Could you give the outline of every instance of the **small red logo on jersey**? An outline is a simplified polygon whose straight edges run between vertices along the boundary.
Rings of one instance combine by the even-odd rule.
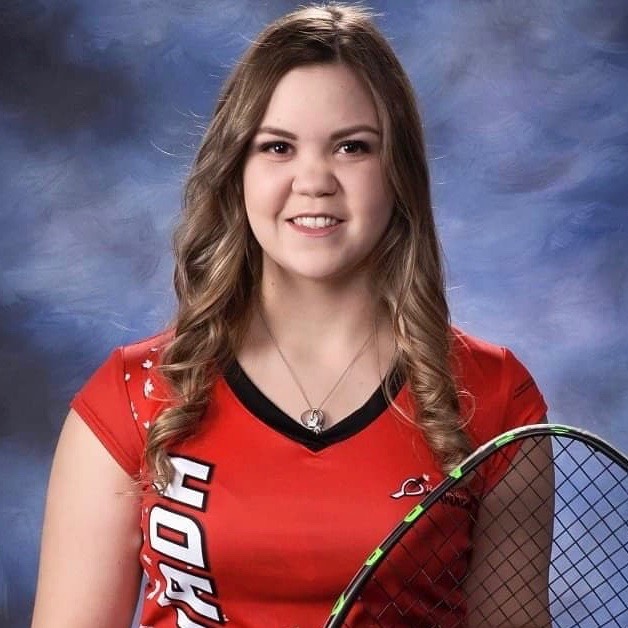
[[[434,485],[430,482],[430,476],[426,474],[422,474],[419,478],[414,477],[408,478],[402,482],[400,489],[390,495],[392,498],[397,499],[408,496],[416,496],[427,495],[434,489]],[[469,490],[463,487],[449,490],[442,495],[440,502],[465,509],[470,509],[476,500]]]
[[[418,478],[414,478],[412,477],[404,480],[399,490],[391,494],[391,498],[398,499],[405,496],[419,496],[430,492],[434,488],[430,482],[430,478],[427,474],[423,474]]]

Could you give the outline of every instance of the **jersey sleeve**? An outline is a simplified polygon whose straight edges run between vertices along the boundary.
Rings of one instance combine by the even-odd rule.
[[[547,411],[547,405],[530,372],[508,348],[496,345],[455,330],[456,372],[462,387],[461,405],[462,413],[467,421],[467,430],[474,447],[478,447],[509,430],[518,427],[541,422]],[[484,468],[484,486],[487,491],[498,482],[505,472],[517,448],[513,446],[508,449],[509,456],[494,456]]]
[[[502,383],[503,387],[502,396],[504,402],[503,421],[500,427],[500,432],[521,426],[539,422],[547,412],[547,405],[533,378],[524,365],[514,356],[509,349],[502,349],[504,356]]]
[[[546,415],[548,407],[532,376],[527,369],[513,354],[509,349],[502,348],[503,360],[500,396],[501,401],[500,406],[499,421],[493,434],[485,434],[485,441],[512,429],[541,422]],[[506,472],[520,446],[520,442],[502,450],[504,455],[495,456],[487,471],[485,490],[489,490],[497,484]]]
[[[141,469],[144,447],[144,439],[138,425],[137,415],[129,397],[127,382],[129,375],[125,366],[123,347],[112,352],[108,358],[94,373],[73,398],[71,405],[121,467],[132,477],[137,477]]]

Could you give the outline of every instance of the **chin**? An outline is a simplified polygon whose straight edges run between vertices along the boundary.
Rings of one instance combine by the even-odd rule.
[[[265,256],[263,267],[263,272],[269,278],[278,280],[301,281],[323,283],[336,283],[359,278],[367,270],[364,266],[364,262],[353,260],[339,260],[321,259],[322,256],[315,257],[308,255],[306,259],[294,260],[289,264],[286,260],[272,259]]]

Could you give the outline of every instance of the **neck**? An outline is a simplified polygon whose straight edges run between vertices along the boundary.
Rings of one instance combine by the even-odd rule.
[[[301,281],[271,282],[263,282],[259,306],[264,317],[282,345],[288,344],[297,347],[307,348],[310,354],[319,352],[326,354],[330,346],[343,347],[351,339],[351,346],[358,344],[372,332],[379,313],[380,305],[375,298],[366,277],[359,280],[354,280],[351,286],[344,286],[327,283]]]
[[[289,415],[300,421],[304,411],[320,408],[324,413],[324,424],[328,427],[363,404],[377,387],[390,365],[395,350],[391,325],[367,280],[355,281],[355,275],[351,287],[303,281],[287,282],[267,281],[262,283],[259,299],[252,303],[248,331],[237,355],[240,365],[261,390]],[[318,424],[314,416],[313,430]]]

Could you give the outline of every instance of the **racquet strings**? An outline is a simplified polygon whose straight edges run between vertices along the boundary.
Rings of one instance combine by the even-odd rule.
[[[445,628],[522,625],[568,628],[628,626],[628,481],[626,468],[593,445],[567,436],[536,435],[497,449],[420,515],[370,574],[342,626],[348,627],[380,627]],[[533,597],[529,585],[535,578],[547,595]],[[487,485],[487,478],[502,476],[495,486]],[[463,540],[470,530],[473,541],[470,548]],[[479,497],[490,506],[488,513],[480,504]],[[518,497],[524,492],[526,496],[526,509]]]

